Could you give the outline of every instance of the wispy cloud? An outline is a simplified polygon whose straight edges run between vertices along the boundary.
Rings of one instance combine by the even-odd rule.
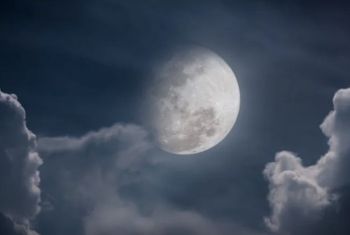
[[[241,235],[249,235],[258,234],[254,231],[237,225],[231,221],[224,221],[211,218],[199,211],[181,208],[164,199],[157,189],[142,190],[146,187],[154,187],[154,183],[163,177],[164,183],[171,188],[171,179],[167,180],[162,174],[158,174],[155,169],[159,168],[162,156],[155,154],[153,145],[144,129],[135,125],[116,124],[112,126],[88,133],[80,137],[48,137],[39,139],[39,146],[40,152],[48,164],[53,163],[51,170],[55,169],[55,188],[60,194],[52,195],[54,208],[58,206],[55,201],[64,201],[64,205],[70,205],[71,214],[76,214],[75,208],[82,211],[80,224],[76,224],[88,235],[111,234],[136,235],[161,234],[180,234],[197,235],[231,234],[236,232]],[[57,221],[64,222],[67,218],[57,219]]]

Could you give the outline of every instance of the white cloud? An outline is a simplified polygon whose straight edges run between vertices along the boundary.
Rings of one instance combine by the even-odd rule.
[[[28,232],[34,234],[30,229],[29,220],[36,216],[40,209],[39,205],[40,199],[40,191],[39,184],[40,180],[38,167],[43,163],[36,150],[36,136],[27,128],[25,118],[25,111],[18,101],[16,96],[4,93],[0,91],[0,185],[1,189],[0,200],[0,212],[8,217],[20,227]]]
[[[299,231],[302,227],[306,227],[315,222],[321,217],[324,209],[335,201],[337,196],[334,191],[343,186],[349,183],[349,174],[347,170],[350,162],[350,89],[342,89],[336,93],[333,100],[334,110],[326,118],[320,127],[324,133],[329,139],[329,151],[323,156],[319,160],[316,164],[307,167],[303,166],[300,158],[294,153],[285,151],[277,153],[275,162],[269,163],[264,170],[264,174],[270,184],[269,201],[272,209],[272,213],[270,217],[265,219],[268,226],[274,231],[284,233],[291,233]]]
[[[294,226],[312,222],[318,219],[319,214],[322,209],[331,203],[332,198],[327,188],[321,186],[317,180],[317,172],[314,171],[313,167],[304,167],[302,164],[301,159],[294,154],[293,153],[284,151],[277,154],[274,162],[267,165],[264,171],[265,175],[269,181],[270,185],[270,192],[268,198],[272,208],[272,214],[270,218],[266,218],[266,223],[273,231],[292,230]]]

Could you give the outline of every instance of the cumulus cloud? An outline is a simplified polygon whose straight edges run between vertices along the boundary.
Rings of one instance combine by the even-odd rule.
[[[340,195],[336,194],[339,188],[346,186],[349,182],[349,174],[347,170],[349,166],[350,160],[350,89],[341,89],[335,95],[333,101],[334,109],[325,119],[321,126],[322,131],[329,139],[329,151],[323,156],[319,160],[316,164],[309,166],[303,166],[302,161],[295,153],[283,151],[276,154],[275,162],[269,163],[263,172],[269,183],[270,189],[268,198],[272,211],[271,216],[265,219],[268,226],[274,231],[286,234],[300,234],[301,231],[308,228],[321,219],[325,212],[325,209],[334,204]]]
[[[0,188],[1,186],[0,203],[1,221],[7,224],[11,221],[16,224],[13,225],[14,230],[21,230],[29,234],[36,234],[31,230],[29,221],[36,216],[40,209],[39,205],[40,199],[40,192],[39,183],[40,181],[38,167],[43,163],[36,150],[36,136],[26,127],[25,110],[18,101],[16,96],[12,94],[7,94],[0,91]]]
[[[147,235],[178,234],[199,235],[229,234],[252,235],[257,233],[229,222],[215,220],[197,211],[178,207],[162,197],[154,184],[155,181],[162,180],[171,187],[171,182],[164,179],[164,175],[156,173],[162,157],[156,154],[152,144],[149,140],[147,132],[141,127],[134,125],[116,124],[110,127],[88,133],[80,137],[47,137],[39,139],[39,150],[46,163],[42,173],[48,176],[55,170],[55,177],[43,179],[43,187],[50,196],[53,209],[50,213],[54,214],[56,226],[66,227],[68,223],[77,217],[82,218],[75,221],[80,226],[76,234],[97,235],[103,234],[108,235],[116,234],[127,235]],[[59,212],[64,205],[68,207],[68,214]],[[51,172],[49,175],[44,172]]]
[[[303,166],[300,158],[290,152],[285,151],[277,154],[274,162],[267,165],[264,171],[265,175],[269,181],[270,185],[269,201],[272,208],[272,215],[265,220],[268,226],[274,231],[293,231],[296,229],[300,229],[308,223],[315,222],[318,218],[322,209],[331,203],[332,198],[327,188],[320,185],[313,169]]]

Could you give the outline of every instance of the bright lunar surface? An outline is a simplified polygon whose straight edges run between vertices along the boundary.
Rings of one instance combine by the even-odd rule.
[[[153,84],[148,95],[149,101],[148,106],[150,113],[149,120],[155,138],[160,148],[168,152],[178,154],[195,154],[209,149],[217,144],[225,138],[232,128],[236,121],[239,110],[240,102],[240,94],[239,89],[235,75],[223,59],[213,52],[203,48],[194,48],[185,52],[180,52],[176,54],[156,71]]]

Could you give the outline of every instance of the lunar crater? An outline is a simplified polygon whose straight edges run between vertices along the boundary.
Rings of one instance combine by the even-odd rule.
[[[227,64],[219,57],[212,52],[204,49],[197,49],[188,53],[181,53],[162,66],[154,78],[154,82],[149,97],[150,123],[156,140],[162,149],[169,152],[179,154],[192,154],[204,151],[212,147],[221,141],[231,129],[236,120],[239,109],[240,98],[238,85],[234,74]]]
[[[168,104],[162,112],[162,114],[157,122],[164,126],[158,131],[158,135],[163,143],[167,143],[168,146],[172,146],[168,151],[179,151],[184,152],[192,149],[204,141],[205,138],[212,136],[216,133],[216,128],[218,125],[218,121],[216,117],[214,108],[210,107],[201,107],[195,110],[191,110],[189,103],[186,99],[186,97],[181,97],[177,91],[180,88],[177,88],[168,93],[168,97],[159,97],[163,102]],[[164,120],[171,120],[171,116],[166,117],[166,115],[171,113],[177,118],[174,121],[173,125],[168,125]]]

